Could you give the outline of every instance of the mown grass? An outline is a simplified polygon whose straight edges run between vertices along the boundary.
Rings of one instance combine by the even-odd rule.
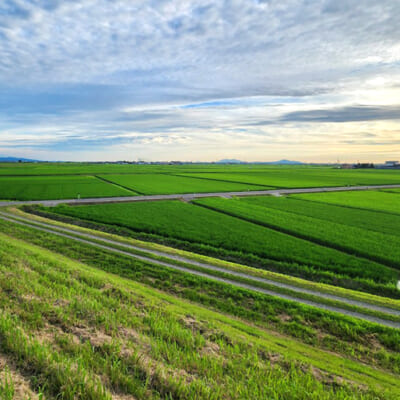
[[[280,299],[191,275],[121,256],[67,239],[6,223],[1,223],[2,230],[19,237],[93,266],[154,287],[175,295],[204,305],[219,311],[240,317],[299,339],[314,346],[327,349],[362,360],[373,363],[397,373],[400,371],[400,332],[397,330],[327,312]]]
[[[361,258],[271,229],[246,221],[179,201],[158,201],[160,202],[112,204],[74,207],[62,205],[48,209],[44,209],[58,214],[65,215],[109,225],[122,229],[118,232],[124,232],[143,239],[165,243],[173,246],[254,266],[322,282],[350,288],[364,290],[371,293],[382,294],[395,298],[400,296],[395,286],[399,274],[392,269],[373,261]]]
[[[395,375],[341,358],[332,353],[328,356],[296,341],[271,335],[258,328],[114,276],[5,236],[0,235],[1,268],[0,315],[0,349],[13,359],[20,370],[31,373],[31,387],[43,389],[49,398],[74,399],[108,399],[115,395],[132,395],[138,399],[174,398],[179,399],[266,399],[394,399],[400,394]]]

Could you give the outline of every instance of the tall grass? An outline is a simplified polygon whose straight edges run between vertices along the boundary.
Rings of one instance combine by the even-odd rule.
[[[267,398],[288,399],[391,399],[400,393],[391,374],[347,359],[343,365],[343,359],[332,353],[326,358],[312,348],[291,340],[274,336],[252,326],[187,302],[106,273],[1,235],[0,240],[1,267],[0,294],[0,350],[12,358],[19,369],[30,375],[32,388],[43,390],[48,396],[63,399],[108,399],[114,396],[132,395],[138,399],[263,399]],[[370,389],[360,387],[361,383],[371,385]]]

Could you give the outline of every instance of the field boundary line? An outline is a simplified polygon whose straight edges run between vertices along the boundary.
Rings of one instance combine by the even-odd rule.
[[[396,266],[389,261],[378,257],[374,258],[367,254],[359,251],[359,250],[344,246],[334,244],[328,241],[317,239],[319,238],[314,238],[305,234],[299,233],[284,227],[279,226],[265,222],[255,220],[255,219],[238,215],[233,212],[219,209],[215,207],[195,202],[191,202],[191,204],[211,210],[244,221],[281,233],[324,247],[341,252],[348,255],[374,262],[376,262],[384,266],[392,269],[398,272],[400,268],[400,265]]]
[[[136,191],[133,190],[123,185],[119,184],[107,179],[102,177],[98,175],[93,175],[95,178],[107,183],[121,188],[129,191],[129,192],[141,195],[143,195],[143,193]]]

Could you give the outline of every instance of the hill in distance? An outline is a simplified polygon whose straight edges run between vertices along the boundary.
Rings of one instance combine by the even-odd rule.
[[[39,160],[28,159],[24,158],[12,157],[0,157],[0,162],[39,162]]]
[[[284,159],[282,160],[270,162],[252,162],[255,164],[260,164],[279,165],[300,165],[304,164],[302,162],[289,160]],[[248,162],[235,159],[225,159],[215,162],[218,164],[252,164]]]

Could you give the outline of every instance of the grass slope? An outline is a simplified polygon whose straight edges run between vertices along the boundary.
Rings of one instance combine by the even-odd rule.
[[[332,353],[328,355],[288,338],[272,335],[264,330],[115,276],[103,272],[4,235],[0,235],[1,270],[0,281],[0,351],[13,360],[20,371],[31,376],[31,387],[37,391],[44,391],[49,398],[78,399],[107,399],[130,395],[138,399],[174,398],[179,399],[246,399],[395,399],[400,395],[396,376],[354,361],[343,359]]]
[[[15,237],[20,238],[100,269],[140,282],[182,298],[190,300],[221,312],[240,317],[264,327],[278,331],[319,348],[335,351],[346,357],[350,355],[357,360],[376,365],[396,373],[400,373],[400,331],[364,321],[325,311],[267,295],[258,293],[189,274],[117,254],[69,239],[58,237],[52,234],[0,221],[2,230]]]

